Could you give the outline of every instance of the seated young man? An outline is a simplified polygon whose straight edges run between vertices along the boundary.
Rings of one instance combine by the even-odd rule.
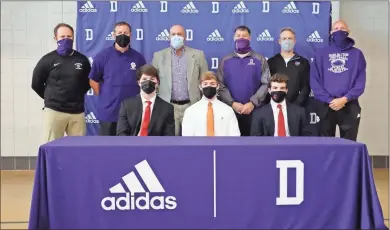
[[[258,109],[253,113],[251,129],[251,136],[306,136],[310,135],[307,122],[304,108],[297,106],[297,105],[286,102],[285,98],[287,93],[287,83],[288,79],[285,75],[279,74],[274,74],[269,81],[268,89],[271,99],[270,103]]]
[[[240,136],[239,126],[233,109],[229,106],[217,99],[217,93],[219,86],[217,79],[214,73],[209,71],[204,73],[201,77],[200,82],[200,90],[202,91],[203,95],[202,99],[189,107],[185,111],[182,124],[182,136]]]
[[[175,136],[174,109],[172,105],[166,102],[157,95],[156,91],[159,85],[160,80],[158,71],[153,65],[144,65],[137,71],[137,79],[141,89],[140,94],[135,97],[132,97],[124,100],[121,104],[117,126],[117,136]]]

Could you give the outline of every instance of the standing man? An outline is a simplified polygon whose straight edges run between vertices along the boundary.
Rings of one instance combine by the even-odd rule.
[[[356,141],[357,137],[361,114],[361,108],[359,104],[358,99],[363,93],[365,89],[366,77],[366,60],[361,50],[354,47],[355,41],[348,37],[349,33],[348,25],[343,20],[339,20],[334,23],[332,27],[330,44],[324,48],[316,51],[316,55],[311,70],[311,75],[310,82],[315,98],[321,102],[320,107],[318,111],[320,119],[320,127],[322,136],[335,136],[336,124],[340,129],[340,136],[343,138]]]
[[[100,135],[107,136],[115,136],[116,133],[120,104],[125,98],[136,96],[139,92],[140,88],[137,82],[136,71],[142,66],[146,64],[145,58],[138,52],[130,47],[131,33],[131,26],[126,22],[119,22],[114,25],[113,35],[115,40],[114,44],[98,53],[94,59],[91,72],[89,76],[90,80],[90,84],[96,95],[99,95],[98,117],[100,125]]]
[[[268,64],[270,69],[271,76],[277,73],[286,75],[288,78],[288,90],[286,98],[288,102],[296,104],[300,106],[304,106],[309,96],[310,90],[309,78],[310,74],[310,65],[309,61],[305,58],[294,52],[294,46],[296,42],[296,38],[295,33],[293,29],[288,27],[282,29],[280,33],[279,43],[281,47],[281,52],[268,60]]]
[[[250,136],[251,120],[251,115],[254,108],[262,106],[267,95],[267,87],[270,76],[268,64],[264,56],[254,51],[250,46],[251,33],[249,28],[245,26],[240,26],[235,29],[234,41],[235,43],[235,51],[224,57],[221,62],[218,69],[217,74],[220,85],[220,94],[221,100],[230,106],[235,110],[240,128],[241,136]]]
[[[203,51],[192,48],[185,45],[186,36],[185,29],[180,25],[175,25],[170,28],[170,47],[154,53],[152,63],[159,70],[161,80],[159,92],[159,96],[166,101],[172,103],[174,107],[175,123],[175,135],[180,136],[181,126],[185,110],[192,104],[196,102],[202,97],[199,88],[199,80],[202,73],[208,71],[208,65]]]
[[[44,138],[46,143],[56,139],[63,137],[65,132],[69,136],[83,136],[86,132],[86,127],[84,113],[84,95],[89,90],[88,77],[91,67],[87,57],[73,49],[74,30],[69,24],[61,23],[54,28],[54,38],[57,42],[57,49],[47,54],[41,58],[34,69],[32,79],[31,87],[44,101]]]
[[[252,121],[251,136],[309,136],[310,134],[306,120],[305,109],[295,104],[286,101],[286,97],[288,94],[288,77],[281,74],[273,74],[269,83],[269,89],[268,89],[271,99],[270,103],[254,111]]]
[[[201,76],[199,88],[202,90],[203,96],[201,100],[192,105],[185,111],[183,121],[183,136],[240,136],[240,133],[236,116],[232,108],[219,100],[217,97],[217,92],[219,89],[217,78],[214,73],[210,71],[211,72],[206,72]]]

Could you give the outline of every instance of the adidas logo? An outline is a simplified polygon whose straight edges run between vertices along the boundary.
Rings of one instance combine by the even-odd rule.
[[[132,7],[131,12],[142,12],[140,13],[148,12],[148,10],[145,6],[142,1],[138,1],[138,3],[137,3]]]
[[[198,9],[197,9],[192,1],[190,2],[185,6],[183,8],[181,11],[181,13],[199,13]]]
[[[86,123],[99,123],[99,119],[98,121],[97,119],[93,112],[91,112],[86,116],[85,117]]]
[[[96,10],[91,2],[92,1],[87,1],[79,10],[79,12],[97,12],[97,10]]]
[[[168,31],[169,30],[165,29],[156,37],[156,41],[168,41],[170,40],[169,36],[170,36]]]
[[[167,209],[171,210],[177,208],[176,197],[172,196],[150,196],[150,193],[166,193],[163,187],[150,166],[148,162],[145,160],[135,165],[136,170],[149,191],[148,193],[137,177],[137,175],[132,171],[121,178],[129,191],[128,193],[120,182],[109,189],[110,193],[115,194],[125,194],[121,197],[106,197],[102,199],[101,204],[102,208],[107,211],[116,210],[151,210],[162,210]],[[146,194],[143,196],[135,195],[138,193]]]
[[[294,2],[292,1],[289,3],[283,8],[282,13],[299,13],[299,11],[296,6]]]
[[[320,36],[317,30],[310,35],[309,36],[307,39],[307,42],[322,43],[323,41],[323,40]]]
[[[110,33],[109,33],[105,39],[105,40],[109,41],[110,40],[114,40],[113,36],[113,32],[112,32]]]
[[[233,8],[232,12],[233,14],[240,13],[249,13],[249,11],[245,5],[243,1],[241,1]]]
[[[274,41],[274,39],[270,34],[268,30],[269,29],[265,29],[263,33],[262,31],[262,33],[258,35],[257,40],[258,41]]]
[[[217,42],[222,41],[220,42],[224,41],[224,39],[221,35],[217,29],[215,30],[208,36],[206,40],[209,41],[215,41]]]

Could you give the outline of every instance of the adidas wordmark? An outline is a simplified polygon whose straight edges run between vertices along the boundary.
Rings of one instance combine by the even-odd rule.
[[[86,123],[99,123],[99,119],[98,121],[97,119],[93,112],[91,112],[86,116],[85,117]]]
[[[245,5],[243,1],[241,1],[233,8],[232,12],[233,14],[242,13],[249,13],[249,12],[248,8]]]
[[[96,10],[91,2],[92,1],[87,1],[84,5],[83,4],[79,10],[79,12],[97,12],[97,10]]]
[[[170,35],[167,29],[165,29],[156,37],[156,41],[169,41],[170,39],[170,37],[169,39]]]
[[[181,13],[199,13],[198,9],[197,9],[192,1],[190,2],[185,6],[183,8],[181,11]]]
[[[119,183],[109,189],[112,194],[123,194],[124,196],[117,197],[117,196],[108,197],[102,198],[101,205],[103,209],[108,211],[115,210],[162,210],[166,209],[171,210],[177,208],[176,197],[172,196],[162,196],[164,195],[151,196],[151,193],[166,193],[160,182],[147,161],[145,160],[136,165],[135,167],[141,178],[150,192],[146,192],[146,191],[134,172],[133,171],[122,177],[123,180],[127,188],[130,192],[126,192],[122,184]]]
[[[209,41],[214,41],[218,42],[220,41],[224,41],[224,39],[221,35],[219,31],[216,28],[207,38],[206,40]]]
[[[290,2],[283,8],[282,13],[295,13],[295,14],[299,13],[299,11],[296,6],[294,2],[292,1]]]
[[[131,12],[142,12],[140,13],[148,12],[148,10],[145,6],[142,1],[139,1],[132,7]]]
[[[318,31],[317,30],[315,31],[310,35],[309,36],[307,39],[308,42],[321,43],[323,42],[323,40],[320,36]]]

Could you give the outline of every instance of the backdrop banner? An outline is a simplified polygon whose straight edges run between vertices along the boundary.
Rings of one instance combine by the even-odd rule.
[[[328,43],[331,19],[331,2],[272,2],[268,1],[250,2],[239,1],[224,2],[170,1],[79,1],[78,6],[76,43],[78,51],[86,55],[92,63],[95,56],[98,52],[114,43],[112,35],[113,27],[116,22],[127,21],[132,27],[131,46],[143,54],[148,62],[152,61],[153,53],[169,46],[169,28],[175,24],[182,24],[186,30],[187,45],[205,51],[210,70],[215,72],[222,57],[232,51],[234,46],[233,38],[234,28],[240,25],[247,25],[251,30],[251,45],[254,50],[269,58],[281,51],[278,42],[280,29],[284,27],[292,27],[296,32],[297,43],[294,50],[311,61],[314,56],[315,49],[322,47]],[[99,126],[99,116],[97,112],[98,96],[94,96],[91,89],[86,96],[86,109],[87,135],[97,135]],[[308,119],[314,135],[317,134],[317,123],[319,119],[315,110],[315,103],[312,97],[307,104]]]

